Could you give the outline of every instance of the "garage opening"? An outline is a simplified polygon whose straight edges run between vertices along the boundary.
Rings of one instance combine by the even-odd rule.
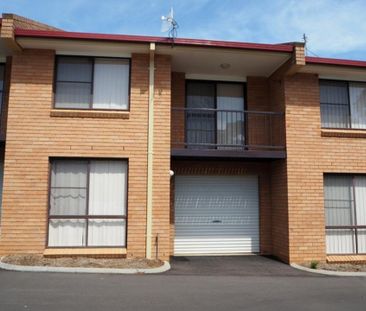
[[[184,255],[226,255],[259,253],[259,209],[258,176],[206,176],[202,175],[187,176],[177,175],[175,179],[175,229],[174,252],[175,256]]]

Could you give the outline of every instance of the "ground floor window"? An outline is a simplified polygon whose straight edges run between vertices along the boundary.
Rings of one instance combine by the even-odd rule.
[[[326,249],[328,254],[362,254],[366,253],[366,175],[339,175],[327,174],[324,178],[324,191],[325,207],[326,229]]]
[[[48,247],[124,247],[126,243],[126,215],[127,193],[127,161],[113,160],[89,160],[67,159],[51,160],[51,179],[50,184],[49,207]]]

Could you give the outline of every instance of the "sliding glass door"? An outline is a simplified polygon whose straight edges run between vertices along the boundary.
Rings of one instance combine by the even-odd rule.
[[[186,118],[186,139],[188,148],[201,149],[242,149],[245,144],[244,125],[244,86],[240,83],[235,83],[203,81],[187,81]]]

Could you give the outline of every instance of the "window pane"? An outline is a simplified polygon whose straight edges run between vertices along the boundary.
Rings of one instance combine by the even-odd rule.
[[[358,237],[358,252],[361,253],[365,254],[366,252],[366,229],[358,229],[358,233],[357,231]]]
[[[366,225],[366,176],[356,176],[354,179],[355,193],[356,205],[357,225]]]
[[[187,84],[187,108],[197,108],[203,110],[187,110],[186,119],[186,128],[187,144],[193,144],[189,147],[196,149],[202,148],[206,149],[209,148],[209,144],[214,144],[216,139],[216,115],[214,111],[205,111],[206,108],[215,109],[215,83],[205,83],[192,81]],[[200,148],[199,144],[203,144]]]
[[[101,219],[96,220],[89,220],[88,245],[91,246],[125,246],[125,220],[119,220],[113,219],[114,220]]]
[[[2,203],[3,186],[4,167],[4,160],[0,161],[0,219],[1,219]]]
[[[86,189],[82,189],[54,188],[56,189],[51,189],[50,200],[51,209],[50,210],[50,215],[86,215]]]
[[[85,246],[86,244],[85,236],[86,236],[86,220],[70,219],[54,219],[49,221],[49,239],[48,246],[64,247],[81,246]]]
[[[224,145],[244,145],[244,113],[242,112],[244,109],[244,94],[243,85],[239,84],[230,84],[226,83],[217,85],[217,109],[226,111],[217,112],[217,143]],[[234,149],[237,147],[220,147],[227,149]]]
[[[52,167],[50,203],[50,215],[86,215],[86,198],[87,176],[87,162],[83,161],[66,161],[60,160],[58,161],[54,161]]]
[[[5,71],[5,66],[4,64],[0,64],[0,92],[2,92],[4,88]]]
[[[355,238],[354,231],[350,229],[336,229],[338,230],[332,229],[326,229],[326,250],[327,254],[347,254],[356,252],[355,242]]]
[[[95,59],[94,77],[93,100],[93,108],[106,109],[128,109],[129,93],[129,60],[111,59]]]
[[[320,81],[320,93],[321,113],[321,117],[322,127],[337,128],[350,128],[349,115],[349,107],[348,90],[348,86],[346,82],[334,81]]]
[[[73,83],[57,82],[55,98],[55,108],[70,108],[87,109],[90,107],[91,95],[91,84],[85,83]]]
[[[115,161],[91,161],[90,166],[90,180],[89,203],[89,215],[125,215],[127,188],[127,162],[123,161]]]
[[[92,82],[92,61],[90,58],[76,57],[59,57],[57,64],[57,81],[61,81],[84,82]]]
[[[67,187],[82,188],[86,188],[87,180],[87,161],[69,160],[53,160],[52,170],[51,187]]]
[[[362,129],[366,129],[366,83],[356,83],[352,82],[349,89],[350,95],[351,110],[352,128]]]
[[[353,201],[352,176],[335,176],[329,175],[324,177],[324,189],[325,211],[326,225],[329,226],[350,225],[354,225],[353,216]]]

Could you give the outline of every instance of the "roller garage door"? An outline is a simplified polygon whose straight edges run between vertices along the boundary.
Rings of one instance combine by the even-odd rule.
[[[174,251],[175,255],[220,255],[254,253],[259,251],[259,214],[258,191],[258,176],[179,176],[175,176],[175,232]]]

